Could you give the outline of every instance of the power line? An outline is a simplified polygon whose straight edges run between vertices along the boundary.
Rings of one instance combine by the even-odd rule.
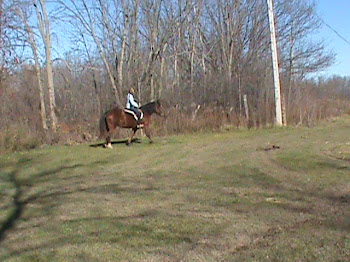
[[[317,12],[315,12],[315,15],[319,18],[321,22],[325,25],[333,32],[341,39],[349,45],[350,45],[350,41],[348,40],[344,37],[336,30],[330,25],[326,22],[319,16]],[[306,3],[304,4],[308,5],[308,1],[307,0],[303,2]]]
[[[350,41],[349,41],[344,37],[336,30],[322,19],[321,17],[317,15],[321,21],[323,23],[332,31],[340,38],[349,45],[350,45]]]

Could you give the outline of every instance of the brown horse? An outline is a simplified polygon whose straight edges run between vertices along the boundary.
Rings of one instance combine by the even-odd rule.
[[[129,145],[131,142],[136,132],[139,128],[136,120],[133,115],[127,113],[121,108],[118,106],[106,112],[102,117],[100,121],[100,137],[106,139],[105,147],[112,148],[111,141],[111,134],[115,131],[116,127],[127,128],[132,129],[131,134],[126,144]],[[146,104],[140,107],[140,109],[143,113],[142,124],[146,134],[150,141],[150,143],[153,143],[150,132],[151,115],[154,113],[164,117],[165,115],[163,112],[162,106],[160,100]]]

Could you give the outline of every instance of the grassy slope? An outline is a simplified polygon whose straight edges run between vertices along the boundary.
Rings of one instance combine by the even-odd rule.
[[[349,261],[350,251],[350,118],[342,118],[311,128],[297,128],[225,132],[219,133],[157,138],[152,146],[145,140],[127,147],[123,144],[115,144],[113,150],[90,147],[86,145],[67,147],[49,147],[28,152],[0,156],[0,261],[210,261]],[[267,150],[273,145],[278,145],[281,149]]]

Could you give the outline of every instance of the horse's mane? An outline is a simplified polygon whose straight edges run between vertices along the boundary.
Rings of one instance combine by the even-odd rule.
[[[141,106],[140,109],[145,112],[149,114],[153,113],[157,110],[155,108],[157,101],[152,101],[154,102],[151,102]]]

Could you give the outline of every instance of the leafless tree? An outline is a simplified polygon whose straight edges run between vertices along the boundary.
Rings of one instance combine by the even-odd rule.
[[[49,99],[50,117],[51,124],[51,128],[55,133],[57,127],[56,105],[54,84],[53,75],[53,70],[51,50],[52,49],[51,42],[50,22],[46,7],[46,0],[35,0],[34,3],[35,10],[37,17],[37,21],[39,28],[40,33],[44,44],[45,49],[46,63],[46,70],[48,86]]]
[[[10,71],[13,71],[14,67],[20,63],[17,50],[22,46],[21,32],[18,29],[18,22],[16,16],[15,17],[16,2],[12,1],[6,1],[0,0],[0,88],[2,82]]]
[[[32,27],[29,23],[29,14],[30,6],[27,4],[23,3],[22,5],[18,5],[17,10],[16,8],[16,13],[21,20],[24,26],[25,36],[26,34],[26,39],[28,42],[31,48],[34,57],[35,65],[35,71],[38,83],[39,94],[40,104],[40,109],[42,125],[43,129],[46,130],[48,129],[46,121],[47,121],[45,105],[44,94],[43,84],[41,72],[39,56],[38,51],[38,47],[35,38],[34,32]]]
[[[71,23],[79,29],[79,35],[86,34],[91,37],[97,48],[99,54],[107,71],[108,76],[115,96],[116,102],[120,105],[120,98],[121,90],[117,88],[117,86],[109,60],[108,53],[109,50],[104,42],[105,41],[111,41],[112,45],[114,45],[114,35],[112,31],[115,27],[115,24],[109,24],[109,22],[115,23],[118,21],[115,16],[111,17],[115,19],[111,19],[107,13],[108,8],[105,6],[104,1],[99,1],[95,4],[90,5],[90,3],[85,0],[73,1],[75,0],[63,1],[59,0],[58,3],[63,6]],[[101,33],[106,29],[108,34],[112,39],[105,38]],[[114,11],[117,12],[117,6],[114,6]],[[115,0],[114,4],[117,4]]]

